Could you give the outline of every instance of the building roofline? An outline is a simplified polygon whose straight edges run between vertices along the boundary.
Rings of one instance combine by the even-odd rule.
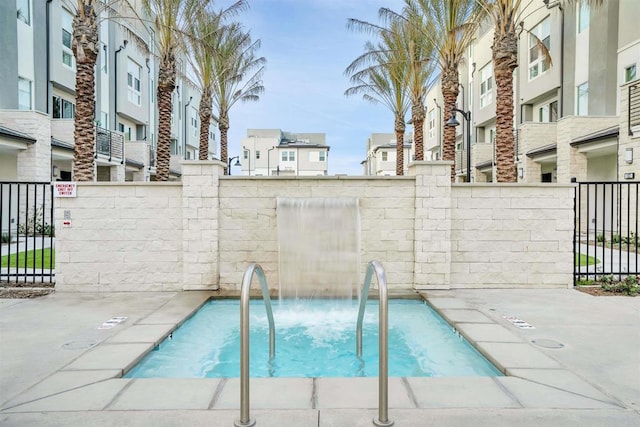
[[[36,143],[37,140],[32,137],[28,135],[0,125],[0,135],[11,138],[23,141],[24,142],[32,144]]]
[[[134,167],[138,169],[143,169],[145,165],[141,162],[127,158],[126,157],[125,162],[126,166],[129,166]]]
[[[488,160],[480,163],[477,163],[475,166],[476,169],[482,169],[486,168],[491,167],[493,166],[493,162],[492,160]]]
[[[554,144],[550,144],[530,150],[526,154],[527,157],[532,158],[543,155],[549,154],[557,151],[557,143],[552,143]]]
[[[63,149],[72,151],[74,150],[74,146],[73,145],[57,139],[52,137],[51,140],[51,146]]]
[[[578,146],[584,144],[595,142],[619,136],[619,127],[620,126],[616,125],[611,127],[600,130],[577,138],[573,139],[570,144],[572,146]]]

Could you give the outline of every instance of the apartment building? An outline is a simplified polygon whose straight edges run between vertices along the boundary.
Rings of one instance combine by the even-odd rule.
[[[558,1],[529,0],[519,39],[519,66],[514,73],[514,132],[516,143],[518,182],[622,181],[638,179],[640,175],[640,76],[637,70],[640,63],[640,31],[636,17],[640,15],[640,2],[632,0],[609,0],[602,7],[591,9],[585,5],[561,6]],[[492,60],[493,27],[487,23],[480,28],[474,42],[469,48],[465,64],[460,71],[460,92],[457,108],[471,112],[471,134],[467,137],[465,120],[458,114],[456,153],[456,172],[459,181],[467,181],[467,141],[470,141],[471,182],[493,182],[495,174],[495,85]],[[442,142],[441,125],[451,113],[441,111],[442,100],[440,89],[437,84],[427,96],[427,119],[425,123],[425,149],[437,156]],[[551,62],[546,62],[533,35],[543,42],[549,50]]]
[[[397,145],[396,138],[394,133],[372,133],[367,140],[366,144],[367,152],[366,159],[361,162],[363,169],[364,176],[396,176]],[[403,156],[404,162],[403,167],[405,176],[408,171],[408,164],[415,159],[412,143],[413,143],[413,133],[405,133],[404,137],[403,152]]]
[[[27,181],[72,180],[73,163],[75,100],[75,60],[71,47],[74,10],[67,9],[68,2],[60,0],[14,0],[0,2],[0,34],[4,59],[0,64],[0,78],[4,83],[0,88],[0,179]],[[147,181],[154,180],[158,117],[156,99],[156,87],[158,68],[154,30],[138,20],[118,18],[115,10],[104,10],[99,19],[99,54],[96,65],[96,115],[95,176],[98,181]],[[180,177],[180,159],[197,158],[199,135],[198,109],[200,94],[188,81],[183,61],[173,101],[171,157],[170,170],[172,178]],[[213,123],[209,133],[209,157],[216,155]],[[137,12],[146,22],[152,22],[139,6]],[[135,33],[138,43],[128,39]]]
[[[279,129],[247,129],[247,137],[241,140],[242,153],[229,159],[230,166],[237,157],[241,165],[242,174],[249,176],[326,176],[328,172],[330,146],[326,146],[326,135],[322,133],[295,133],[283,131]]]

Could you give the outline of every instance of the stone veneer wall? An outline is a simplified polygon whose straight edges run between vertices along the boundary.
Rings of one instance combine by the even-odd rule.
[[[545,287],[567,287],[572,280],[573,258],[573,204],[574,190],[572,186],[551,184],[513,185],[472,184],[452,187],[451,287],[468,288],[504,288],[518,286]]]
[[[182,185],[177,183],[78,183],[77,198],[58,198],[55,203],[56,229],[56,291],[108,292],[113,291],[172,291],[182,289],[183,234],[182,225],[183,212]],[[62,223],[66,212],[71,216],[71,227],[66,229]]]
[[[56,290],[61,291],[171,291],[195,289],[238,289],[245,269],[250,262],[258,262],[264,268],[270,287],[277,288],[278,279],[276,197],[358,197],[360,205],[362,277],[367,262],[375,258],[385,266],[390,289],[427,289],[539,286],[567,287],[571,285],[572,254],[573,186],[543,185],[450,184],[448,162],[413,162],[406,177],[336,177],[270,178],[222,176],[224,164],[216,161],[187,161],[182,163],[183,181],[176,183],[96,183],[78,184],[77,197],[56,199]],[[71,228],[62,227],[65,210],[71,217]]]

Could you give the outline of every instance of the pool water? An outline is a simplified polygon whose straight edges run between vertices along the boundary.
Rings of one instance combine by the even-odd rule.
[[[255,377],[378,377],[378,301],[368,301],[363,324],[363,342],[362,361],[356,357],[356,330],[358,302],[349,300],[273,300],[273,308],[276,334],[275,359],[269,362],[268,325],[264,302],[253,299],[250,303],[250,376]],[[422,300],[389,300],[388,371],[390,376],[444,377],[449,376],[501,376],[500,372],[478,352],[432,309]],[[212,300],[205,305],[127,374],[126,378],[167,378],[239,377],[240,344],[239,327],[239,300]]]

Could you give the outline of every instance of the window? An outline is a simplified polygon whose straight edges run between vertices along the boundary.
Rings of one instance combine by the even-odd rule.
[[[72,35],[73,31],[72,26],[73,18],[71,14],[67,11],[63,9],[62,12],[61,22],[62,26],[62,61],[64,65],[70,68],[75,69],[75,60],[72,49]]]
[[[577,89],[576,115],[588,115],[588,81],[576,87]]]
[[[171,151],[171,155],[180,155],[181,153],[181,145],[179,144],[178,143],[176,139],[171,139],[170,148]]]
[[[129,141],[131,140],[131,127],[128,126],[122,123],[119,123],[118,126],[118,130],[124,134],[126,140]]]
[[[106,44],[102,44],[102,47],[100,51],[100,61],[101,69],[105,75],[106,74],[108,73],[107,65],[109,63],[107,62],[108,58],[108,48]]]
[[[140,89],[141,67],[136,63],[129,58],[128,61],[127,84],[128,88],[128,100],[136,105],[141,105],[141,94]]]
[[[53,96],[53,118],[71,119],[75,118],[75,106],[72,102],[58,96]]]
[[[319,161],[323,162],[326,161],[326,151],[320,151],[319,154]]]
[[[538,111],[538,122],[557,122],[557,106],[558,104],[556,100],[551,103],[541,106]]]
[[[481,70],[480,98],[480,109],[488,105],[492,102],[493,75],[493,66],[491,62]]]
[[[108,117],[108,113],[107,113],[103,111],[101,113],[100,127],[101,127],[104,129],[108,129],[109,127]]]
[[[30,80],[19,77],[18,82],[18,108],[21,110],[32,110],[32,83]]]
[[[435,109],[433,109],[428,113],[429,123],[429,128],[428,135],[429,139],[431,139],[435,138],[436,124]]]
[[[255,158],[258,159],[260,159],[260,151],[258,150],[256,150],[255,154]]]
[[[295,151],[282,151],[282,161],[295,161]]]
[[[198,136],[198,110],[192,107],[192,126],[193,136]]]
[[[549,104],[550,108],[549,109],[549,122],[557,122],[558,118],[558,101],[554,101]]]
[[[381,161],[388,161],[388,152],[382,152],[381,155]]]
[[[20,22],[21,21],[27,25],[30,25],[30,19],[31,21],[30,12],[30,4],[31,0],[16,0],[17,18]]]
[[[496,135],[496,129],[497,128],[493,127],[489,129],[489,143],[495,143]]]
[[[550,18],[548,17],[531,30],[531,34],[529,34],[529,80],[533,80],[548,70],[550,64],[545,60],[545,55],[538,42],[542,42],[547,49],[550,50]]]
[[[630,66],[625,68],[625,83],[628,82],[635,80],[637,76],[637,71],[636,64],[634,64]]]
[[[578,33],[581,33],[589,28],[590,12],[589,6],[586,2],[582,2],[578,7]]]

